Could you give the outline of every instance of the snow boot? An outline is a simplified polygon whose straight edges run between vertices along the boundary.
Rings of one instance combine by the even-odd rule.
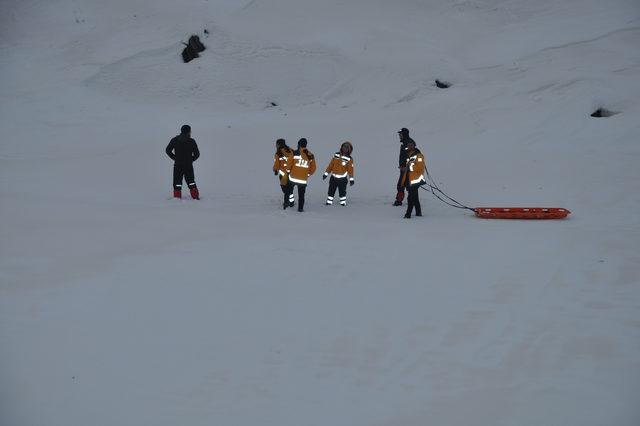
[[[199,200],[199,192],[197,187],[195,186],[194,186],[190,188],[190,192],[192,199]]]
[[[177,189],[179,190],[174,190],[173,197],[179,199],[183,198],[181,196],[181,190]]]
[[[393,204],[395,206],[402,206],[402,204],[404,197],[404,191],[398,191],[396,197],[396,199]]]

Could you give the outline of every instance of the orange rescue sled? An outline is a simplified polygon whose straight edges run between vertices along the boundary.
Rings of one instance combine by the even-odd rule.
[[[476,216],[481,218],[490,219],[560,219],[564,218],[571,213],[569,210],[562,208],[516,207],[505,208],[501,207],[477,207],[474,210]]]

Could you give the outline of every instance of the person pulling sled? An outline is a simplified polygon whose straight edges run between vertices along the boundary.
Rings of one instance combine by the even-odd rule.
[[[422,216],[421,206],[419,199],[419,188],[426,183],[424,175],[425,171],[425,163],[424,156],[416,146],[412,139],[407,142],[407,156],[405,170],[402,180],[403,186],[407,188],[408,194],[408,198],[407,209],[404,218],[411,218],[412,211],[415,207],[415,212],[416,216]]]
[[[180,134],[171,139],[165,150],[168,156],[174,161],[173,174],[173,178],[174,198],[181,199],[182,182],[184,177],[190,190],[191,197],[196,200],[199,200],[199,192],[195,182],[194,175],[193,163],[199,158],[200,154],[198,147],[194,139],[191,138],[191,127],[188,125],[182,125]]]
[[[330,175],[329,185],[326,205],[332,205],[334,200],[336,189],[339,191],[340,205],[346,206],[347,183],[354,186],[354,163],[351,154],[353,150],[353,146],[349,141],[345,141],[341,146],[339,151],[334,154],[323,175],[323,181]]]

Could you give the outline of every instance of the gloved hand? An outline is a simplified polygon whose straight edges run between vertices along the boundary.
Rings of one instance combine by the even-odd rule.
[[[278,175],[278,171],[276,170],[274,170],[274,175],[278,176],[276,175]]]
[[[350,181],[350,186],[353,186],[355,182],[352,178]]]
[[[322,179],[325,180],[326,180],[326,179],[328,175],[328,173],[324,173]]]

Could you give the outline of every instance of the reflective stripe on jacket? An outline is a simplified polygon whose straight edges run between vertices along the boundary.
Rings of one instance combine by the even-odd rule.
[[[293,163],[293,152],[289,147],[285,147],[278,149],[274,156],[273,171],[277,172],[280,180],[280,185],[286,185],[288,181],[288,175],[290,172],[291,167]]]
[[[344,178],[348,176],[350,180],[354,180],[354,163],[352,157],[347,155],[343,155],[339,152],[336,152],[332,158],[330,162],[325,171],[325,175],[331,173],[331,175],[337,178]]]
[[[293,152],[293,163],[290,170],[289,178],[291,182],[299,184],[306,184],[309,176],[316,172],[316,165],[314,155],[305,148],[301,148]]]
[[[403,179],[403,186],[421,185],[425,183],[425,179],[424,175],[425,171],[425,166],[424,157],[421,152],[417,148],[414,151],[408,154],[406,162],[406,170]]]

